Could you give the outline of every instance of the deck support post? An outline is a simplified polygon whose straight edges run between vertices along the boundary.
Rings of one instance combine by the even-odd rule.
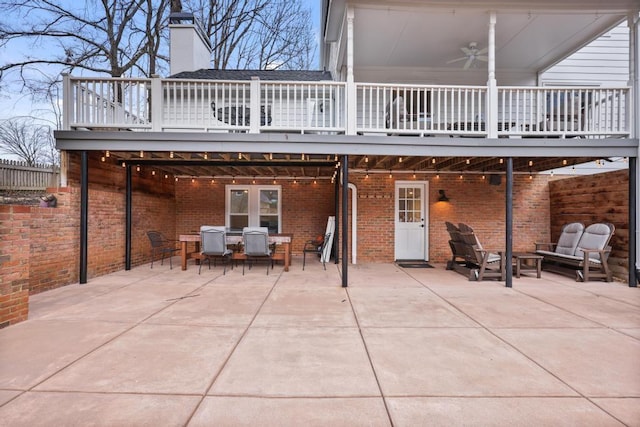
[[[125,270],[131,270],[131,242],[132,220],[132,174],[131,165],[127,163],[126,168],[125,210]]]
[[[342,228],[342,287],[347,287],[348,285],[348,220],[347,222],[348,214],[348,198],[349,194],[348,169],[348,155],[343,155],[341,167],[342,171],[342,222],[341,220]]]
[[[636,157],[630,157],[629,160],[629,220],[629,239],[628,243],[629,247],[628,253],[629,257],[628,263],[629,283],[629,287],[638,287],[638,269],[639,267],[637,262],[638,248],[638,241],[637,218],[638,212],[636,208],[638,200],[637,191],[638,162]]]
[[[506,273],[505,286],[511,289],[513,278],[512,258],[513,228],[513,157],[506,158],[506,188],[505,192],[506,206],[506,215],[505,222],[506,226],[505,235],[505,264],[503,267]]]
[[[85,150],[81,152],[80,203],[80,250],[79,259],[80,263],[79,268],[79,284],[87,284],[87,272],[88,250],[88,166],[88,152]]]

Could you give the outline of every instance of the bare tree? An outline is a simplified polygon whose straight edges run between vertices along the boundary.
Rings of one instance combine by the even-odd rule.
[[[89,0],[80,2],[52,0],[0,0],[0,7],[4,17],[0,25],[0,47],[17,52],[24,52],[17,60],[0,65],[0,78],[5,78],[7,71],[17,71],[21,80],[25,82],[32,78],[31,70],[52,67],[57,73],[79,69],[94,73],[105,74],[116,77],[124,75],[147,75],[156,71],[162,32],[165,27],[169,0]]]
[[[305,7],[306,1],[299,0],[183,0],[185,4],[192,10],[201,21],[213,45],[212,63],[213,68],[258,69],[276,68],[291,69],[311,69],[316,47],[311,20],[311,11]]]
[[[2,57],[11,58],[4,63],[0,62],[0,90],[19,82],[22,92],[26,91],[35,99],[48,101],[55,113],[58,106],[58,95],[62,73],[78,71],[93,75],[128,76],[149,76],[160,73],[168,68],[168,16],[171,11],[190,10],[201,20],[213,44],[212,64],[214,68],[264,69],[268,68],[309,69],[315,52],[315,45],[309,11],[304,0],[60,0],[0,0],[0,48],[12,54]]]
[[[59,164],[57,151],[56,151],[51,127],[37,123],[33,118],[27,117],[15,117],[4,121],[0,125],[0,153],[15,156],[24,161],[31,166],[38,164],[47,164],[54,165]]]

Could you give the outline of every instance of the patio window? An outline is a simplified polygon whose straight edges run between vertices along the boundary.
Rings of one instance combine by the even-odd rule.
[[[259,226],[268,228],[271,234],[279,233],[281,228],[281,186],[275,185],[264,186],[260,185],[230,185],[226,187],[226,227],[232,231],[240,232],[245,227],[250,226],[255,227]]]

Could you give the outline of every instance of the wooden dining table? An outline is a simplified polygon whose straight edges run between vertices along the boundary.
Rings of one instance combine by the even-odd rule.
[[[201,239],[200,234],[190,233],[192,234],[183,234],[179,235],[179,239],[181,248],[181,270],[187,270],[187,259],[194,258],[199,263],[200,247],[200,243]],[[288,272],[291,261],[291,243],[293,238],[293,234],[287,233],[279,233],[277,234],[269,234],[269,243],[282,245],[283,251],[282,256],[277,256],[279,253],[274,254],[274,260],[282,259],[284,263],[284,271]],[[242,242],[242,235],[238,234],[227,234],[226,239],[227,245],[236,245]],[[234,252],[232,258],[236,260],[244,259],[244,254]],[[195,242],[195,250],[191,252],[188,251],[188,242]]]

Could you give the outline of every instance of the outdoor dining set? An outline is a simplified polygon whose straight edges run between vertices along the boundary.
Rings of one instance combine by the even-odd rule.
[[[220,260],[224,268],[222,273],[226,275],[226,267],[236,265],[241,261],[244,273],[246,263],[250,267],[259,261],[267,261],[267,274],[270,267],[277,261],[282,261],[284,265],[284,270],[288,272],[291,261],[291,243],[293,238],[293,234],[270,234],[267,227],[244,227],[241,232],[235,231],[229,231],[225,226],[214,226],[202,225],[198,233],[180,234],[177,241],[166,238],[160,231],[147,231],[152,249],[152,259],[151,268],[153,268],[153,260],[157,254],[161,254],[161,264],[167,255],[172,269],[171,256],[180,251],[181,261],[181,269],[186,271],[189,259],[195,259],[200,271],[205,260],[211,269],[211,261],[215,264]],[[194,243],[195,250],[189,251],[189,243]],[[281,246],[282,250],[276,250],[277,246]]]

